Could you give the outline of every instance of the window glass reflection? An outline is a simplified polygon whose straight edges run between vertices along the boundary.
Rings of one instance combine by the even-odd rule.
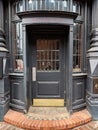
[[[16,12],[22,12],[23,10],[23,1],[21,0],[22,1],[18,1],[16,4]]]
[[[33,8],[32,4],[32,0],[29,0],[28,2],[29,10],[32,10]]]
[[[73,39],[74,37],[73,46],[73,71],[76,72],[80,72],[81,71],[82,61],[82,37],[83,31],[82,24],[74,23],[74,31],[73,35],[74,33]]]
[[[69,7],[70,5],[68,0],[64,0],[62,6],[63,4],[63,11],[69,11]]]
[[[52,10],[65,11],[69,11],[69,0],[28,0],[28,10]]]
[[[50,10],[56,9],[55,8],[55,0],[50,0],[50,6],[49,4]]]
[[[27,4],[27,10],[50,10],[65,11],[70,11],[70,7],[71,3],[70,5],[70,0],[27,0],[26,6]],[[77,0],[73,0],[73,12],[79,13],[80,15],[80,4]],[[23,10],[23,0],[19,0],[21,1],[16,2],[17,12],[22,12]]]
[[[13,29],[14,33],[13,31],[14,40],[13,38],[14,42],[14,49],[13,47],[14,51],[14,70],[20,72],[24,71],[23,70],[23,51],[22,38],[22,25],[20,21],[19,23],[13,24]]]
[[[74,1],[73,4],[73,12],[81,14],[80,13],[80,3],[76,1]]]
[[[44,72],[51,71],[59,71],[60,67],[59,65],[60,63],[60,46],[59,48],[60,44],[60,40],[56,39],[54,40],[50,39],[52,40],[48,39],[38,39],[37,42],[37,71],[46,71]]]

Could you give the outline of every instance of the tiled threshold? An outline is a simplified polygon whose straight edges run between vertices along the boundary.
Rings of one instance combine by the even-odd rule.
[[[20,112],[15,111],[13,110],[9,110],[7,113],[4,118],[4,121],[7,123],[15,126],[26,130],[72,130],[72,129],[84,124],[89,123],[87,122],[91,121],[91,116],[87,110],[85,109],[83,110],[78,112],[74,112],[70,117],[63,119],[48,120],[46,119],[47,120],[40,119],[42,120],[29,118],[28,117],[27,115]]]

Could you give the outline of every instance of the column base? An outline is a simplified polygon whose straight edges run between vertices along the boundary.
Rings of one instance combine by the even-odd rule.
[[[87,98],[87,108],[92,116],[93,121],[94,120],[98,120],[98,97],[91,97]]]

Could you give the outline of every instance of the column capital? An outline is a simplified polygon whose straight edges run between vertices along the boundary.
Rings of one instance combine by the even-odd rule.
[[[6,48],[5,41],[5,37],[4,32],[1,28],[0,31],[0,52],[8,52],[8,50]]]
[[[91,47],[97,47],[98,45],[98,28],[94,28],[91,33]]]
[[[91,47],[87,52],[87,57],[98,57],[98,28],[94,28],[91,33],[91,36],[90,45],[91,43],[90,47]]]

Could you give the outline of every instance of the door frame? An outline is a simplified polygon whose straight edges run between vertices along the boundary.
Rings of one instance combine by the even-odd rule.
[[[65,45],[65,49],[66,53],[65,58],[67,58],[66,62],[67,62],[66,72],[67,76],[66,81],[66,106],[70,114],[72,111],[72,84],[73,86],[72,81],[72,75],[73,59],[73,19],[70,20],[71,24],[68,23],[66,26],[66,22],[65,24],[57,25],[59,26],[63,26],[63,27],[65,30],[67,25],[68,29],[67,33],[67,44]],[[28,105],[32,103],[30,103],[31,101],[31,97],[30,93],[31,89],[30,87],[28,88],[28,83],[27,78],[28,80],[28,74],[30,79],[30,74],[28,71],[28,70],[30,67],[29,68],[27,59],[28,55],[28,50],[31,48],[26,46],[29,46],[26,44],[29,44],[29,40],[27,34],[28,36],[27,25],[29,25],[25,23],[25,26],[24,23],[22,27],[23,29],[23,35],[24,51],[24,57],[23,55],[24,63],[24,86],[25,94],[25,98],[28,98],[29,99],[29,103],[28,101],[27,104],[28,108],[30,105]],[[32,86],[30,84],[30,80],[29,81],[29,86]],[[34,25],[32,26],[35,26],[35,24],[33,25],[34,24],[30,25],[30,26]],[[27,93],[27,89],[30,89],[28,91]],[[27,102],[27,99],[26,100]]]

